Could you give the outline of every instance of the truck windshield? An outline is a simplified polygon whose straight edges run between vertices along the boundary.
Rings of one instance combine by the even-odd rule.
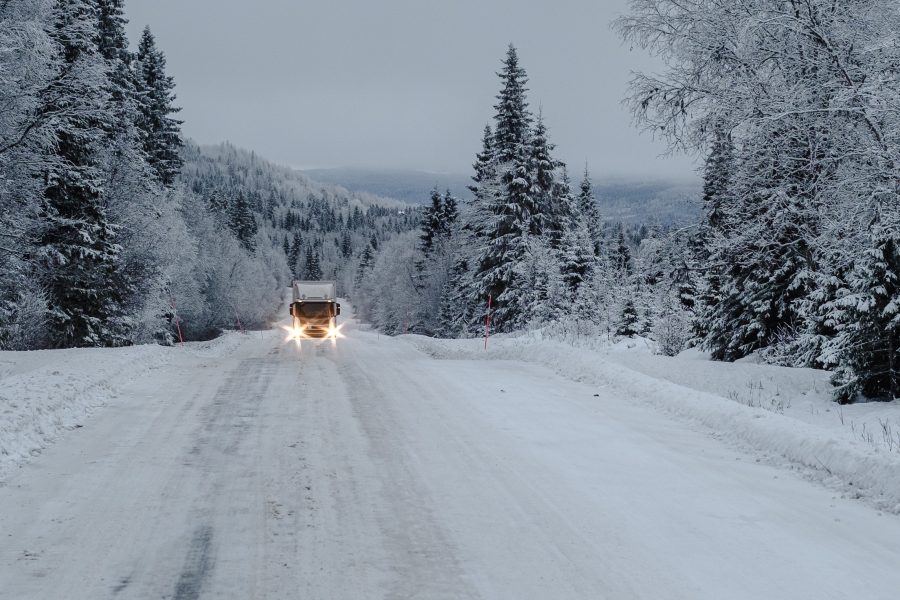
[[[334,316],[334,307],[333,303],[323,302],[304,302],[296,304],[297,313],[301,316],[309,318],[329,318]]]

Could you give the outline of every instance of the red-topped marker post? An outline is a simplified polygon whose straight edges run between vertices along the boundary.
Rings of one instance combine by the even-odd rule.
[[[491,315],[492,303],[492,296],[493,295],[489,294],[487,308],[487,312],[485,318],[485,328],[484,345],[484,349],[487,350],[488,344],[488,340],[490,332]]]

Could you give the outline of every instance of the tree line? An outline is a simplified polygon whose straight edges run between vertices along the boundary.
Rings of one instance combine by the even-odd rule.
[[[539,327],[565,336],[586,335],[606,337],[645,335],[658,337],[665,352],[677,353],[691,338],[691,307],[695,295],[692,278],[684,267],[688,261],[688,235],[658,227],[632,227],[606,222],[600,213],[587,166],[573,184],[566,165],[557,158],[542,114],[533,115],[527,100],[527,75],[512,45],[503,60],[494,118],[482,131],[481,150],[475,158],[471,200],[463,202],[435,188],[423,213],[419,231],[393,239],[360,268],[353,292],[360,315],[388,333],[410,332],[449,337],[481,336],[490,311],[493,332],[510,332]]]
[[[124,0],[11,0],[0,3],[0,349],[23,349],[122,345],[154,341],[171,344],[179,328],[188,340],[214,337],[222,328],[266,326],[280,308],[282,294],[291,277],[317,275],[341,278],[369,244],[409,227],[398,209],[382,209],[366,198],[315,186],[297,175],[230,147],[202,148],[183,142],[173,79],[167,72],[166,58],[148,27],[133,52],[127,39]]]
[[[900,219],[900,42],[900,7],[886,0],[839,3],[822,0],[753,0],[740,6],[713,1],[631,0],[629,13],[615,23],[624,40],[659,54],[667,68],[657,75],[638,73],[631,83],[628,101],[640,124],[668,139],[673,149],[705,153],[702,222],[681,229],[645,228],[640,232],[602,221],[587,174],[574,190],[565,165],[555,159],[544,120],[528,109],[525,72],[512,45],[503,62],[493,123],[485,128],[471,186],[474,199],[438,225],[442,202],[436,192],[422,222],[422,240],[398,240],[373,262],[373,278],[360,278],[361,292],[397,290],[398,308],[366,307],[375,323],[391,332],[408,331],[455,337],[480,334],[490,298],[495,330],[506,333],[536,326],[562,335],[649,336],[669,355],[697,345],[719,360],[733,361],[753,353],[775,364],[833,369],[836,400],[846,403],[859,395],[889,399],[900,397],[900,249],[897,242]]]
[[[636,117],[649,128],[663,133],[675,148],[707,153],[704,200],[707,214],[699,230],[695,260],[703,286],[697,320],[698,336],[716,359],[734,360],[755,352],[776,364],[833,368],[837,400],[850,401],[859,394],[890,399],[900,396],[898,361],[900,322],[898,228],[900,181],[900,46],[896,34],[900,25],[900,6],[889,0],[847,2],[780,0],[750,0],[739,8],[716,2],[675,3],[670,0],[631,0],[631,13],[617,23],[627,41],[661,54],[669,67],[659,75],[638,74],[632,83],[630,101]]]

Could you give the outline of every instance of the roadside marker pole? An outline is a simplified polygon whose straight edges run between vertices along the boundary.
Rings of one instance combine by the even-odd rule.
[[[182,332],[180,326],[180,320],[178,316],[177,310],[174,297],[170,298],[170,303],[173,310],[174,318],[177,331],[180,343],[183,347],[184,342]]]
[[[229,302],[231,306],[239,329],[242,334],[246,334],[246,332],[239,318],[238,314],[234,305],[232,302]]]
[[[489,294],[487,308],[487,313],[485,317],[485,328],[484,345],[484,349],[487,350],[488,345],[488,341],[490,333],[491,314],[492,302],[492,296],[493,295]]]

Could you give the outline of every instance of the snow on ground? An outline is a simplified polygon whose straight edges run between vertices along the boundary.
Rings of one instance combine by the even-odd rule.
[[[485,355],[478,340],[450,341],[387,337],[361,329],[349,318],[338,342],[287,342],[281,330],[229,337],[205,347],[72,351],[64,371],[77,381],[103,381],[118,395],[74,432],[67,432],[0,486],[0,597],[21,599],[170,598],[513,598],[525,600],[598,598],[710,600],[894,598],[900,582],[900,520],[749,455],[710,436],[708,423],[669,416],[702,414],[722,431],[740,430],[749,415],[823,431],[812,425],[643,374],[617,363],[645,355],[637,349],[619,348],[607,355],[545,340],[501,339]],[[50,360],[70,353],[7,357],[9,377],[40,377]]]
[[[12,470],[43,450],[68,431],[82,427],[95,410],[119,399],[119,388],[124,384],[150,371],[159,369],[187,353],[197,355],[226,352],[240,343],[240,334],[228,333],[212,341],[187,344],[170,348],[157,345],[144,345],[121,348],[92,348],[20,352],[0,351],[0,484],[4,481]]]
[[[545,338],[540,331],[521,335],[492,337],[486,351],[482,340],[439,340],[412,335],[401,338],[436,358],[519,360],[544,365],[571,380],[592,384],[633,401],[654,406],[672,415],[704,424],[712,435],[750,450],[764,459],[787,467],[801,469],[804,475],[841,491],[847,497],[865,498],[880,509],[900,514],[900,402],[855,404],[841,407],[830,400],[829,372],[810,369],[795,369],[747,362],[731,364],[710,361],[694,350],[674,358],[651,354],[652,344],[642,339],[624,340],[612,345],[581,339],[566,343]]]

